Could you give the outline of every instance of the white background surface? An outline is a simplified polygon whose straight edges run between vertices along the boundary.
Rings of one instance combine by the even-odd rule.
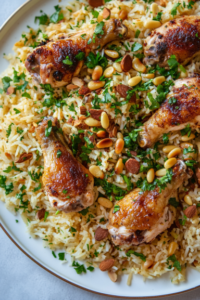
[[[80,300],[84,299],[91,300],[91,299],[104,300],[110,299],[109,297],[105,297],[93,294],[72,286],[64,282],[45,271],[33,262],[20,251],[9,239],[0,228],[0,300],[36,300],[52,300],[57,299],[61,300],[65,299],[66,300],[76,299]],[[0,0],[0,27],[13,11],[14,12],[25,0]],[[193,290],[194,291],[176,296],[161,298],[167,300],[187,300],[185,299],[195,300],[200,299],[200,289]]]

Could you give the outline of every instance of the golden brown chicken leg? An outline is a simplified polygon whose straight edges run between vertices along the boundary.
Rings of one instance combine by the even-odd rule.
[[[64,140],[63,136],[58,133],[58,131],[54,130],[58,125],[55,119],[49,118],[44,120],[36,130],[36,137],[41,146],[44,157],[44,173],[42,178],[44,187],[52,206],[59,210],[62,210],[66,212],[79,211],[93,204],[94,200],[94,193],[93,188],[94,182],[93,177],[89,171],[79,162],[74,157],[71,151]],[[49,137],[48,134],[48,130],[51,131]]]
[[[157,64],[163,67],[167,65],[167,61],[171,55],[175,55],[179,63],[184,64],[188,62],[192,57],[200,53],[200,16],[183,16],[183,17],[170,21],[166,23],[157,29],[151,32],[150,36],[148,36],[144,43],[144,52],[145,56],[144,63],[148,65]]]
[[[151,191],[147,191],[142,194],[139,189],[135,189],[118,202],[119,210],[114,213],[113,208],[110,213],[108,228],[115,246],[124,244],[131,245],[137,245],[145,242],[148,243],[152,241],[156,236],[171,226],[175,217],[175,208],[167,206],[170,198],[183,182],[186,177],[186,166],[180,159],[173,168],[173,174],[171,184],[168,184],[166,188],[160,193],[158,187]]]
[[[104,25],[99,34],[95,34],[96,24],[91,25],[89,29],[84,31],[80,31],[75,34],[67,35],[62,34],[61,36],[55,38],[55,40],[35,49],[32,54],[29,55],[26,60],[25,65],[27,69],[40,83],[47,84],[51,84],[52,87],[56,87],[63,86],[70,82],[73,76],[77,76],[79,74],[83,61],[76,57],[81,52],[87,56],[90,51],[99,50],[105,45],[113,40],[124,38],[128,34],[128,30],[126,26],[124,26],[120,20],[111,19],[101,24]],[[68,58],[67,64],[63,62],[67,56]]]
[[[142,130],[139,134],[139,143],[141,147],[147,148],[152,146],[159,138],[162,134],[172,131],[181,130],[189,123],[191,127],[195,127],[200,125],[200,74],[195,74],[189,78],[176,80],[172,92],[169,93],[166,100],[162,104],[160,108],[150,117],[148,121],[143,124]],[[170,99],[174,99],[173,100],[171,104]]]

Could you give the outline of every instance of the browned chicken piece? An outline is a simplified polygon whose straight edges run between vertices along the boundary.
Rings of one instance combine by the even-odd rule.
[[[59,126],[56,120],[57,119],[49,118],[43,121],[36,130],[36,138],[41,146],[44,157],[44,173],[42,179],[46,193],[52,206],[59,210],[63,210],[65,213],[79,211],[93,204],[94,200],[94,190],[93,192],[94,181],[93,177],[89,171],[79,162],[75,159],[71,151],[65,141],[62,135],[58,133],[59,132],[54,129]],[[47,136],[47,129],[52,126],[53,128],[49,136]]]
[[[84,31],[80,31],[74,34],[69,35],[65,34],[59,35],[55,40],[37,48],[27,57],[25,64],[26,68],[39,83],[46,84],[51,84],[52,87],[56,87],[63,86],[70,82],[73,76],[77,76],[79,73],[83,64],[83,60],[80,61],[77,56],[81,51],[87,56],[90,51],[99,50],[108,43],[114,40],[125,38],[128,33],[128,29],[120,20],[110,19],[104,23],[103,29],[103,33],[95,35],[96,24],[91,25],[90,29]],[[63,63],[67,56],[69,60],[69,64]]]
[[[140,131],[138,141],[140,146],[146,148],[152,147],[153,144],[165,133],[166,133],[183,129],[189,123],[191,127],[195,127],[200,125],[200,74],[194,74],[192,77],[183,79],[176,80],[174,86],[172,90],[168,95],[166,99],[162,104],[160,108],[150,117],[148,121],[144,123],[142,127],[142,131]],[[168,100],[173,99],[174,104],[170,104]]]
[[[179,63],[185,64],[195,56],[200,53],[200,16],[183,16],[183,17],[170,21],[153,31],[151,33],[147,38],[144,43],[144,53],[146,57],[144,59],[144,63],[147,65],[159,64],[162,67],[167,66],[167,61],[171,55],[175,55]]]
[[[115,214],[112,209],[109,216],[109,221],[108,230],[111,235],[113,243],[116,245],[138,245],[142,243],[148,243],[155,239],[156,236],[171,226],[174,221],[176,212],[174,207],[168,206],[168,202],[186,178],[186,166],[180,159],[173,168],[173,174],[171,184],[168,184],[166,188],[160,192],[158,187],[151,191],[148,191],[141,193],[140,189],[136,189],[131,192],[122,199],[117,204],[120,208]]]

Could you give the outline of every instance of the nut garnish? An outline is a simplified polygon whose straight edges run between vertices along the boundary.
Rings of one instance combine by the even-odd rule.
[[[106,271],[113,267],[114,263],[115,263],[115,259],[114,259],[110,258],[112,259],[107,259],[101,262],[99,266],[99,269],[102,271]]]
[[[18,163],[21,163],[32,158],[33,154],[31,153],[24,153],[22,154],[21,154],[19,158],[17,158],[19,159],[14,162]]]
[[[190,206],[184,210],[184,213],[187,218],[193,218],[196,214],[197,210],[195,205],[191,205],[193,206]]]
[[[95,239],[96,241],[100,241],[104,239],[108,236],[108,229],[104,229],[100,227],[98,227],[95,233]]]

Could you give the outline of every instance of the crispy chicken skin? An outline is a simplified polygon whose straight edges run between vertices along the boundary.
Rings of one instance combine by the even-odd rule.
[[[179,63],[184,64],[188,62],[191,58],[200,53],[200,38],[199,40],[200,32],[200,16],[183,16],[183,17],[170,21],[153,31],[151,33],[147,38],[144,43],[144,53],[146,57],[144,59],[144,63],[148,65],[158,64],[162,67],[167,66],[167,61],[171,55],[175,55]]]
[[[172,182],[160,193],[158,187],[151,191],[147,191],[141,194],[139,189],[135,189],[116,204],[120,206],[120,210],[113,214],[113,209],[110,211],[108,228],[112,238],[113,243],[116,245],[120,245],[124,244],[129,245],[137,245],[143,243],[149,243],[159,234],[171,226],[175,217],[175,211],[173,207],[167,206],[169,200],[174,194],[186,177],[186,166],[180,159],[173,168]]]
[[[77,76],[79,73],[84,62],[79,60],[76,57],[77,53],[84,52],[86,57],[90,51],[99,50],[105,45],[111,41],[123,38],[128,35],[128,30],[126,26],[124,26],[120,20],[112,19],[106,21],[103,28],[104,34],[96,36],[93,43],[94,32],[97,24],[92,25],[87,31],[80,31],[74,34],[61,34],[54,38],[54,40],[46,44],[35,49],[27,58],[25,64],[26,68],[39,83],[46,84],[51,84],[52,87],[56,87],[63,86],[70,82],[73,76]],[[67,56],[73,64],[70,65],[63,63]],[[87,44],[90,39],[91,43]]]
[[[79,162],[74,157],[71,151],[64,140],[63,136],[53,129],[48,137],[45,136],[45,130],[48,125],[48,121],[52,121],[52,126],[58,126],[56,119],[49,118],[43,121],[36,130],[36,138],[41,146],[44,157],[44,172],[42,180],[47,195],[52,206],[67,213],[72,212],[79,211],[93,204],[94,200],[94,190],[93,192],[94,181],[93,177],[89,171]],[[58,150],[62,151],[59,158],[57,154]]]
[[[189,123],[191,127],[195,127],[200,125],[200,74],[195,74],[191,76],[193,77],[182,79],[176,80],[174,86],[172,90],[168,95],[166,99],[162,104],[160,108],[150,117],[148,121],[143,124],[142,130],[139,134],[139,143],[141,147],[148,148],[152,146],[159,138],[161,136],[165,133],[183,129]],[[176,103],[172,104],[169,104],[169,99],[173,97],[177,99]]]

